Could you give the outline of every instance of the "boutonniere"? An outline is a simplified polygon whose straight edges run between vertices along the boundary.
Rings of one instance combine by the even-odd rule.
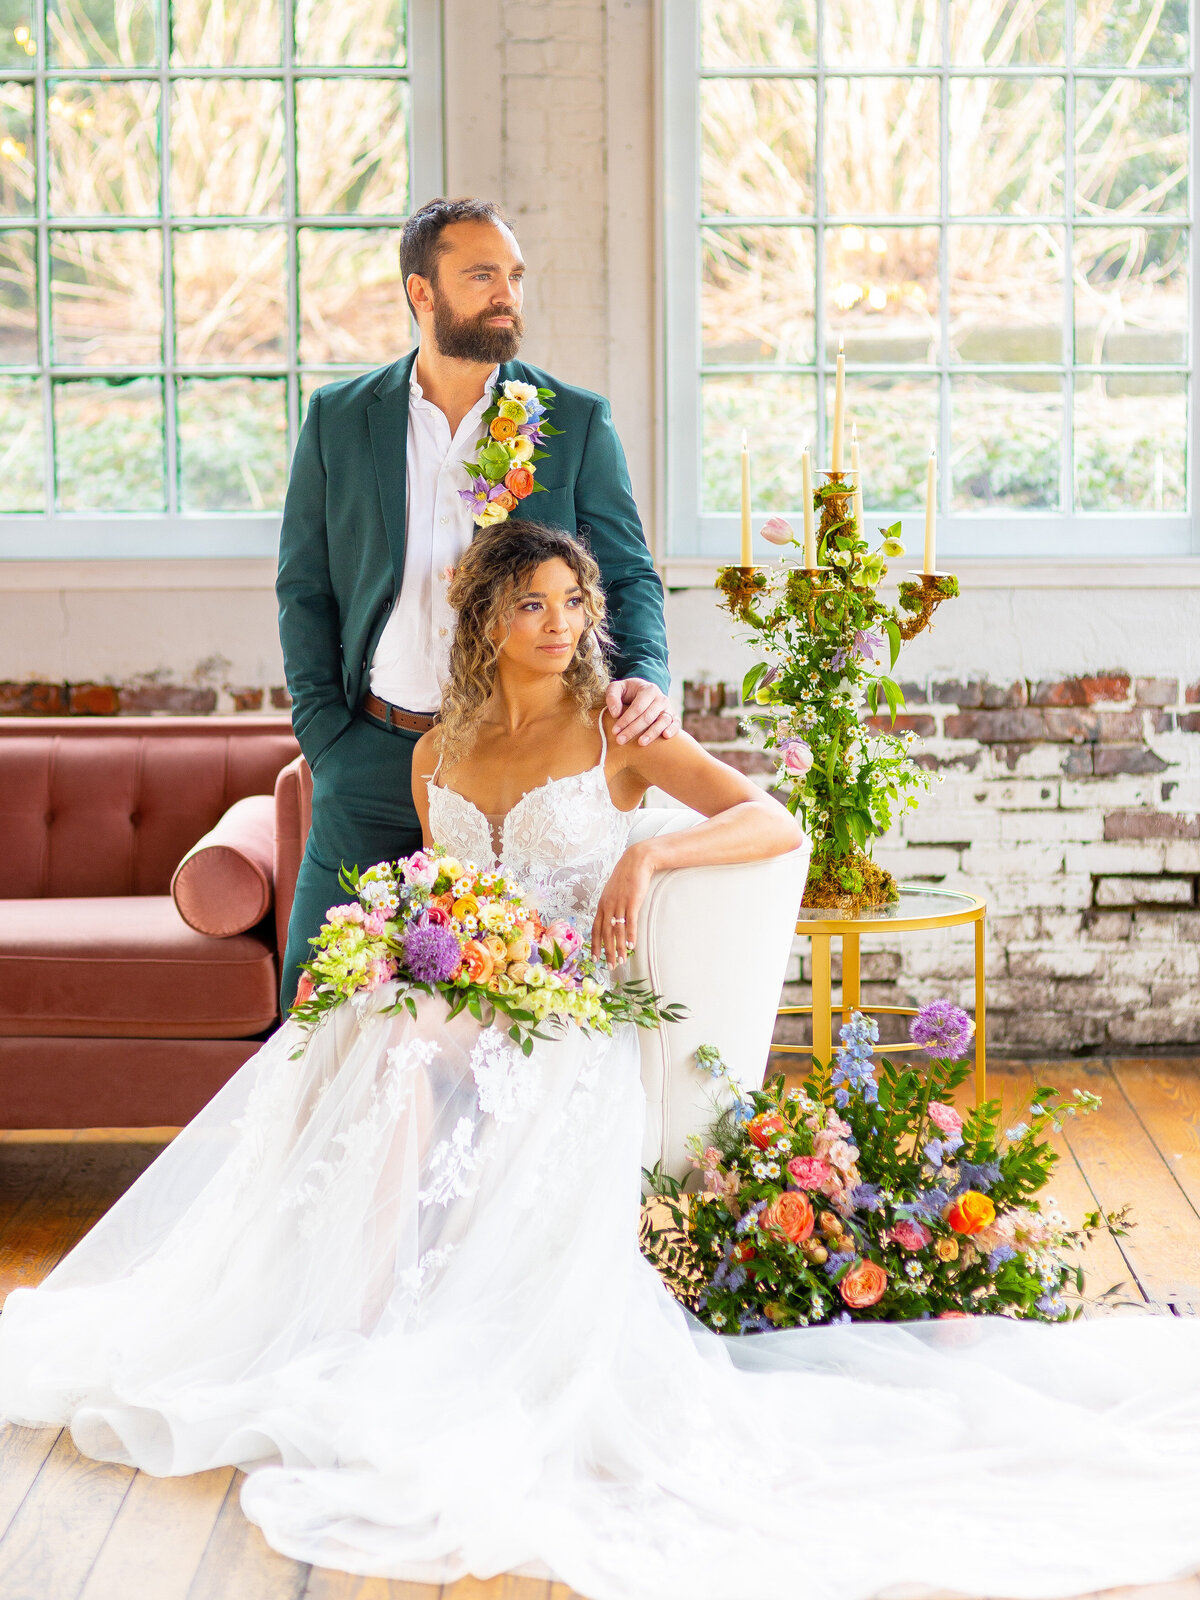
[[[544,486],[535,481],[536,463],[549,454],[543,447],[550,436],[562,433],[546,419],[555,391],[514,380],[504,382],[502,393],[482,415],[487,431],[473,458],[463,463],[471,479],[471,489],[457,491],[472,508],[473,520],[478,527],[489,527],[506,519],[522,500],[536,492],[545,492]]]

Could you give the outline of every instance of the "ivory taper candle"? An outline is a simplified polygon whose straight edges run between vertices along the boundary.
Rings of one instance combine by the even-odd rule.
[[[851,454],[851,466],[854,478],[853,507],[853,514],[857,524],[857,531],[860,538],[864,535],[863,518],[863,503],[859,447],[856,423],[852,427]]]
[[[748,448],[746,431],[743,429],[741,447],[741,555],[740,560],[743,567],[752,566],[751,524],[750,458]]]
[[[924,556],[924,573],[931,574],[936,571],[935,551],[936,531],[937,459],[935,445],[930,452],[927,467]]]
[[[811,460],[807,445],[802,454],[802,483],[804,526],[804,562],[806,569],[815,569],[817,565],[817,555],[814,522],[814,509]]]
[[[836,472],[842,470],[843,427],[844,423],[845,379],[844,339],[839,339],[836,367],[832,449],[832,470]]]

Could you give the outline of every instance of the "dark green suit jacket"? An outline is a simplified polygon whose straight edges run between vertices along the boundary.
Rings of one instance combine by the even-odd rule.
[[[281,638],[295,733],[311,765],[350,724],[366,686],[369,663],[403,577],[406,521],[406,454],[409,390],[415,350],[383,370],[323,387],[314,394],[296,447],[284,512],[276,587]],[[609,665],[615,677],[637,676],[669,688],[661,583],[653,566],[630,487],[625,459],[606,400],[517,360],[502,364],[498,381],[521,380],[555,390],[550,419],[563,432],[550,439],[536,476],[548,492],[531,496],[521,507],[530,519],[574,531],[588,544],[601,569],[616,657]]]

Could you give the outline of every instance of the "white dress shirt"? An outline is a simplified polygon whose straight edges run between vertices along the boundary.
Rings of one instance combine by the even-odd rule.
[[[413,369],[410,384],[406,457],[406,532],[402,586],[377,644],[370,666],[369,688],[377,696],[412,712],[436,712],[448,671],[450,640],[455,618],[446,600],[448,575],[470,543],[474,530],[472,509],[458,494],[471,484],[463,462],[474,454],[482,435],[482,414],[489,407],[499,370],[496,366],[486,381],[483,396],[463,418],[452,439],[446,414],[424,396]]]

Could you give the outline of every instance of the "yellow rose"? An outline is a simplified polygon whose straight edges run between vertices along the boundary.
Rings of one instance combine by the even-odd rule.
[[[482,925],[492,933],[497,933],[503,929],[508,919],[508,913],[503,905],[494,901],[489,901],[482,906],[479,914]]]
[[[936,1241],[935,1251],[939,1259],[943,1261],[955,1260],[959,1254],[959,1246],[957,1240],[949,1238],[941,1238]]]
[[[469,916],[477,915],[479,911],[479,902],[474,894],[466,893],[457,898],[452,905],[451,914],[457,920],[464,920]]]
[[[509,512],[495,500],[484,506],[477,519],[478,525],[482,527],[494,526],[507,519]]]
[[[532,942],[527,938],[522,937],[510,941],[507,946],[507,956],[509,961],[524,963],[528,962],[532,947]]]
[[[508,451],[510,458],[514,464],[522,464],[530,460],[534,452],[534,446],[532,441],[528,436],[519,435],[508,443]]]
[[[440,873],[446,875],[453,883],[463,876],[465,869],[462,864],[457,858],[445,857],[438,864]]]
[[[507,962],[507,949],[503,940],[494,934],[489,934],[481,941],[499,967],[503,967]]]
[[[509,963],[506,975],[515,985],[523,985],[527,984],[530,973],[534,970],[527,962],[518,960]]]

